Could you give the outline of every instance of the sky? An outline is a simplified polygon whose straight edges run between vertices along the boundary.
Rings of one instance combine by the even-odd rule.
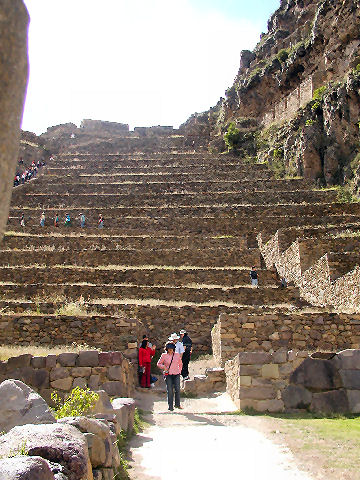
[[[260,37],[261,32],[267,32],[267,19],[279,6],[281,0],[24,0],[30,14],[29,43],[30,73],[22,128],[39,134],[51,126],[69,122],[79,125],[82,119],[104,120],[130,124],[131,129],[136,126],[171,125],[177,127],[193,113],[205,111],[216,104],[227,88],[231,86],[239,68],[240,50],[253,49]]]

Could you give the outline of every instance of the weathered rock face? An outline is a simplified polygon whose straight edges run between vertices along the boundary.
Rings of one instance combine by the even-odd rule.
[[[28,14],[22,0],[3,0],[0,5],[0,46],[2,53],[0,60],[0,166],[1,173],[0,194],[1,209],[0,214],[0,240],[8,217],[8,212],[11,196],[13,178],[19,149],[20,131],[20,126],[23,110],[24,99],[27,82],[28,69],[27,50],[27,38]]]
[[[48,463],[45,459],[35,456],[30,457],[26,456],[19,456],[17,457],[9,458],[0,460],[0,478],[8,480],[55,480],[56,477],[54,476]]]
[[[56,421],[44,399],[21,381],[17,380],[6,380],[0,384],[0,431],[8,432],[12,427],[19,425],[31,424],[52,423]]]
[[[59,465],[53,467],[56,473],[60,472],[69,480],[93,480],[92,470],[88,452],[87,442],[84,436],[78,429],[71,425],[59,424],[52,424],[48,425],[26,425],[14,427],[11,431],[0,437],[0,454],[6,456],[17,450],[24,444],[28,452],[29,456],[39,456],[53,463]]]

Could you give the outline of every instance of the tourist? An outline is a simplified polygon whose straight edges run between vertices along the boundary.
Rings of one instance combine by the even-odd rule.
[[[66,227],[70,227],[71,225],[71,219],[70,214],[66,214],[65,221],[65,225]]]
[[[143,340],[139,349],[139,366],[142,374],[140,383],[141,387],[146,388],[150,388],[151,364],[151,360],[155,353],[155,349],[156,349],[155,345],[150,348],[148,344],[148,340]]]
[[[256,266],[252,266],[252,268],[250,272],[251,285],[257,287],[258,287],[258,274],[256,270]]]
[[[80,227],[83,228],[85,227],[85,223],[86,219],[84,214],[82,213],[80,213]]]
[[[20,225],[21,227],[25,227],[24,213],[22,213],[20,220]]]
[[[101,230],[104,226],[104,221],[102,215],[103,214],[99,214],[98,224],[98,228],[101,228]]]
[[[180,330],[180,336],[181,342],[185,350],[182,357],[183,367],[182,366],[181,376],[182,376],[184,380],[189,380],[189,373],[188,366],[189,364],[192,351],[192,341],[185,329]]]
[[[59,227],[59,218],[58,214],[55,214],[54,222],[54,226],[57,227]]]
[[[281,288],[287,288],[287,281],[284,275],[283,277],[281,277],[280,289]]]
[[[164,377],[167,389],[168,410],[173,411],[174,407],[174,389],[175,391],[175,408],[182,409],[180,402],[180,374],[182,367],[182,362],[180,354],[175,352],[175,347],[174,343],[168,343],[165,347],[166,353],[163,353],[157,363],[157,365],[160,369],[164,371]]]
[[[174,333],[167,339],[171,342],[174,343],[175,347],[175,352],[180,354],[181,356],[182,357],[185,350],[183,345],[180,341],[179,342],[180,338],[176,333]]]
[[[40,219],[40,226],[43,227],[44,227],[46,218],[45,216],[45,212],[42,212]]]

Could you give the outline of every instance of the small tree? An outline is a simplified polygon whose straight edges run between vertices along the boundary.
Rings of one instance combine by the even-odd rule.
[[[75,387],[72,391],[69,397],[64,401],[60,398],[56,392],[51,393],[51,398],[57,407],[52,408],[53,413],[56,419],[58,419],[69,416],[81,416],[87,413],[95,404],[99,400],[99,395],[89,389],[83,389],[79,387]]]
[[[228,151],[236,151],[239,143],[240,141],[240,132],[238,128],[237,129],[234,123],[230,123],[228,130],[224,135],[224,140],[226,145],[228,149]]]

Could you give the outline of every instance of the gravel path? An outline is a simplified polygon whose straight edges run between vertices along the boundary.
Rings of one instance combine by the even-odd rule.
[[[151,426],[133,439],[130,444],[132,460],[130,464],[129,474],[132,480],[176,480],[180,479],[219,480],[226,474],[229,478],[259,480],[267,479],[286,480],[313,480],[308,474],[298,470],[291,454],[287,449],[271,442],[258,427],[259,419],[251,419],[245,416],[221,415],[221,413],[233,411],[234,405],[226,394],[211,398],[193,399],[183,399],[183,411],[168,412],[165,395],[158,392],[138,392],[137,398],[140,408],[148,412],[145,418]]]

